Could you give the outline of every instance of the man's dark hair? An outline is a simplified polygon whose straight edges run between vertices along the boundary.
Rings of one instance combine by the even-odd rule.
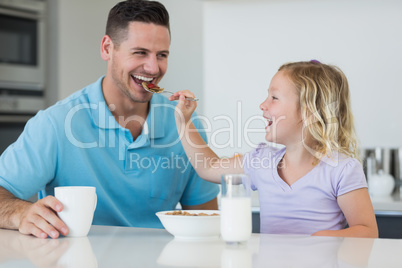
[[[170,33],[169,14],[164,5],[156,1],[136,0],[127,0],[118,3],[110,10],[106,26],[106,33],[117,46],[127,38],[127,31],[129,23],[134,21],[148,23],[152,23],[158,25],[167,27]]]

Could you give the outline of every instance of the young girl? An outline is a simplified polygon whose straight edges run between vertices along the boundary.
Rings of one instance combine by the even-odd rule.
[[[223,173],[247,173],[251,179],[252,189],[259,190],[261,226],[261,233],[292,234],[307,234],[323,236],[378,237],[377,225],[371,201],[368,193],[366,179],[361,165],[357,157],[358,153],[350,102],[347,78],[339,68],[313,60],[309,62],[297,62],[282,65],[273,78],[268,90],[268,97],[260,106],[267,123],[265,137],[267,141],[285,145],[283,149],[261,143],[255,150],[242,156],[221,160],[205,143],[191,122],[190,117],[196,107],[196,102],[185,100],[185,96],[195,97],[188,91],[177,92],[170,99],[180,101],[177,105],[176,122],[183,146],[190,161],[201,178],[218,184]]]

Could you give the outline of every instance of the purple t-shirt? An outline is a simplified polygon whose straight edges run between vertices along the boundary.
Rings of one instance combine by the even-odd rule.
[[[347,222],[337,202],[337,197],[354,190],[367,187],[366,179],[360,162],[356,159],[336,154],[330,159],[325,157],[308,173],[290,186],[282,180],[278,174],[277,167],[285,152],[286,148],[279,149],[265,144],[260,144],[257,149],[244,155],[243,159],[244,169],[251,179],[252,189],[259,191],[260,214],[261,224],[260,229],[261,233],[282,234],[312,234],[321,230],[337,230],[345,228]]]

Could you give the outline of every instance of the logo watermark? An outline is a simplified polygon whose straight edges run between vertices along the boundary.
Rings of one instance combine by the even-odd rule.
[[[277,128],[280,123],[287,120],[286,115],[274,119],[267,132],[265,128],[267,123],[262,115],[254,115],[244,118],[242,104],[239,100],[235,116],[219,115],[210,118],[200,115],[195,116],[191,119],[199,126],[198,131],[202,134],[209,137],[208,144],[202,145],[193,143],[188,134],[182,131],[177,135],[169,135],[174,138],[167,139],[162,143],[151,137],[151,132],[164,127],[167,123],[173,128],[177,127],[174,122],[166,122],[154,116],[162,114],[156,110],[161,109],[162,113],[180,113],[173,104],[159,104],[151,105],[147,120],[139,116],[124,117],[120,116],[116,118],[112,113],[115,109],[114,105],[107,106],[103,101],[97,104],[79,104],[70,109],[66,116],[64,124],[66,138],[73,146],[84,149],[97,148],[118,148],[119,154],[119,160],[127,160],[130,168],[151,168],[153,173],[158,168],[178,168],[186,171],[190,164],[187,158],[173,155],[175,150],[181,151],[181,140],[186,139],[196,149],[201,149],[207,146],[219,149],[226,148],[239,148],[245,145],[255,149],[262,141],[253,139],[252,136],[260,136],[269,134],[273,143],[277,142]],[[128,129],[136,129],[142,131],[142,138],[148,140],[150,148],[159,149],[172,149],[170,155],[159,157],[142,157],[137,152],[127,154],[127,149],[133,142],[127,138]],[[81,122],[80,116],[88,116],[89,113],[98,117],[98,133],[81,134],[76,122]],[[318,158],[326,159],[324,155],[320,154],[303,142],[305,130],[309,125],[316,123],[317,119],[312,114],[303,124],[303,130],[300,138],[307,151]],[[246,162],[250,166],[259,166],[265,168],[272,168],[272,161],[269,157],[259,160],[242,159],[246,161],[255,161],[259,162]],[[193,162],[197,165],[209,165],[213,159],[208,159],[199,154]],[[217,168],[228,168],[229,164],[225,164],[225,159],[220,159]],[[327,163],[333,166],[338,163],[337,159],[330,159]],[[327,109],[336,109],[337,103],[329,104]],[[338,124],[336,120],[328,119],[329,124]],[[217,124],[224,127],[214,128]],[[174,116],[170,116],[171,120],[174,120]],[[256,124],[264,127],[255,127]],[[222,143],[222,137],[226,138]],[[236,163],[241,166],[244,163]],[[168,131],[177,131],[173,129]]]

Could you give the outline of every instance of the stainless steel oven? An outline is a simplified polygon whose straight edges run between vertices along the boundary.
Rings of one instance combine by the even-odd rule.
[[[13,142],[15,141],[23,130],[27,120],[40,110],[46,107],[45,97],[46,45],[46,22],[47,2],[44,0],[0,0],[0,154]]]
[[[45,70],[46,62],[45,49],[46,41],[45,34],[46,2],[39,0],[0,0],[0,115],[34,114],[39,110],[45,108]]]

